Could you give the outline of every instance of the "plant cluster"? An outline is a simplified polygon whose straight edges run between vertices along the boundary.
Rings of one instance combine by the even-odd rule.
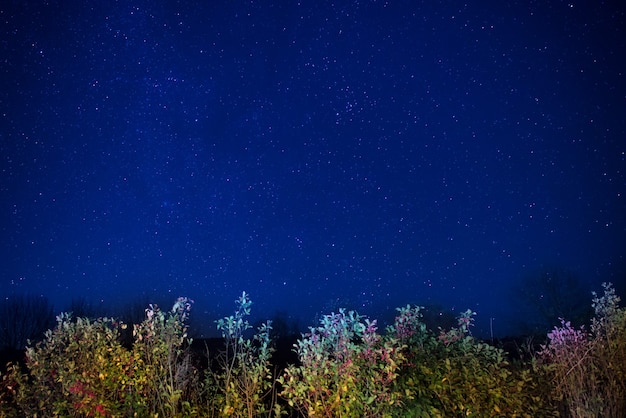
[[[218,371],[207,375],[206,386],[218,388],[211,402],[219,412],[220,416],[231,417],[250,417],[269,416],[272,410],[279,416],[280,410],[275,402],[274,377],[272,373],[270,360],[273,350],[270,339],[271,321],[267,321],[258,328],[258,332],[251,338],[246,338],[245,333],[252,328],[247,318],[250,314],[252,302],[244,291],[236,301],[237,308],[234,316],[230,316],[216,321],[217,327],[221,332],[225,342],[225,348],[218,358]]]
[[[86,318],[72,318],[71,314],[62,313],[57,318],[56,328],[46,331],[44,340],[34,346],[28,347],[26,353],[26,373],[17,365],[11,365],[8,374],[3,376],[4,396],[15,408],[2,411],[4,415],[26,416],[75,416],[98,417],[127,416],[180,416],[191,412],[190,402],[181,402],[183,392],[192,390],[194,370],[190,367],[188,354],[184,346],[188,345],[185,322],[193,301],[179,297],[172,311],[166,314],[152,304],[146,311],[146,320],[134,326],[135,343],[130,351],[120,343],[120,329],[126,329],[127,325],[110,318],[101,318],[93,321]]]
[[[322,317],[318,326],[310,328],[294,345],[299,363],[287,366],[277,378],[272,365],[271,321],[264,323],[254,333],[249,322],[252,302],[245,292],[236,300],[235,314],[216,321],[224,341],[224,348],[203,374],[192,364],[186,323],[193,301],[179,297],[170,311],[162,311],[155,305],[148,305],[143,322],[132,327],[133,341],[131,348],[120,343],[120,332],[129,326],[110,318],[86,319],[60,314],[55,329],[47,331],[43,341],[27,348],[25,369],[11,364],[0,382],[0,416],[137,417],[211,416],[236,417],[282,416],[339,417],[525,417],[570,416],[574,417],[623,416],[626,410],[626,310],[619,308],[619,298],[610,284],[604,284],[604,295],[593,295],[594,316],[589,331],[583,327],[577,329],[565,320],[549,334],[547,343],[529,360],[510,362],[504,351],[474,338],[471,333],[475,314],[470,309],[460,314],[456,325],[449,329],[429,330],[424,323],[421,306],[398,307],[395,321],[380,335],[375,321],[343,309]]]
[[[404,342],[406,361],[399,372],[398,386],[405,396],[400,415],[419,417],[443,417],[466,416],[493,417],[522,417],[553,416],[554,412],[548,402],[540,396],[541,371],[536,368],[525,368],[520,370],[510,365],[503,350],[482,342],[472,337],[470,331],[475,313],[470,310],[465,311],[458,317],[457,326],[447,330],[441,330],[436,334],[427,329],[422,322],[421,308],[408,306],[399,309],[394,325],[388,331]]]
[[[301,365],[287,367],[279,381],[283,387],[281,395],[287,399],[290,406],[307,416],[335,417],[339,416],[354,417],[392,416],[391,411],[399,405],[399,393],[393,389],[399,366],[403,360],[401,347],[395,337],[385,338],[377,333],[376,321],[370,321],[351,311],[340,309],[338,313],[323,316],[318,327],[312,329],[297,342],[296,349]]]
[[[189,348],[191,341],[187,335],[187,327],[185,323],[189,316],[193,301],[185,297],[180,297],[176,301],[169,313],[164,312],[156,305],[151,304],[146,310],[146,319],[134,327],[133,331],[134,343],[131,351],[142,366],[142,374],[140,382],[143,388],[142,397],[151,400],[149,404],[149,412],[161,416],[179,416],[183,414],[190,414],[192,410],[189,399],[193,399],[198,377],[197,372],[191,364],[191,359]]]
[[[553,384],[555,396],[561,400],[561,410],[573,417],[624,416],[626,412],[626,309],[619,307],[620,298],[615,294],[615,290],[610,283],[603,283],[604,293],[601,297],[594,292],[592,306],[595,312],[590,331],[586,331],[583,325],[577,330],[567,321],[561,318],[561,326],[554,328],[548,335],[548,340],[539,353],[540,358],[548,367]]]

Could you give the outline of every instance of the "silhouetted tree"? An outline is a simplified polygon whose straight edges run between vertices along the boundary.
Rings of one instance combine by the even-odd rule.
[[[0,348],[20,349],[24,349],[29,341],[36,341],[41,339],[45,331],[53,327],[55,322],[55,318],[52,307],[47,298],[31,295],[16,295],[0,301]]]
[[[285,337],[289,337],[295,335],[299,335],[301,330],[298,321],[289,315],[287,311],[281,310],[275,312],[271,319],[272,323],[271,322],[272,329],[270,333],[272,339],[275,339]],[[258,321],[255,325],[255,330],[264,322]]]
[[[150,305],[154,306],[158,306],[161,310],[166,311],[170,309],[173,302],[161,303],[160,301],[156,301],[144,295],[142,295],[122,306],[114,316],[120,320],[129,324],[140,324],[146,317],[146,310]]]
[[[103,316],[100,309],[97,308],[84,297],[80,297],[74,298],[71,300],[68,312],[71,312],[73,318],[89,318],[94,319],[98,317]]]
[[[520,315],[523,320],[520,325],[524,333],[544,335],[560,323],[559,318],[563,318],[578,326],[588,322],[593,312],[590,304],[591,296],[590,290],[584,285],[576,274],[566,269],[554,267],[545,267],[539,271],[524,278],[520,284],[515,290],[514,296],[521,305],[530,311],[528,315]]]

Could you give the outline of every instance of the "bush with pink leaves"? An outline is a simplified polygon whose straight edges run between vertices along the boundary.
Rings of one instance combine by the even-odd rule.
[[[567,321],[561,318],[561,326],[554,328],[548,335],[548,341],[539,352],[539,356],[543,363],[548,365],[553,382],[556,397],[560,399],[563,412],[573,417],[610,417],[625,416],[626,412],[626,310],[618,306],[620,299],[610,283],[603,283],[604,295],[600,296],[593,292],[593,305],[595,314],[591,324],[591,333],[582,326],[577,330]]]

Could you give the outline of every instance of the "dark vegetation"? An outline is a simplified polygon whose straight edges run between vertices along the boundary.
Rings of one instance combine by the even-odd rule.
[[[592,289],[585,285],[575,273],[564,268],[553,266],[547,266],[524,278],[514,290],[513,300],[517,301],[519,306],[529,314],[519,315],[517,327],[523,335],[545,336],[546,330],[550,329],[560,323],[560,318],[567,318],[574,324],[579,326],[589,322],[594,313],[589,301],[589,295]]]
[[[546,280],[533,282],[527,290],[529,304],[538,303],[539,320],[528,327],[536,331],[524,337],[482,341],[470,335],[475,313],[468,310],[455,318],[436,306],[425,308],[411,305],[398,309],[394,320],[383,332],[375,322],[343,308],[320,317],[319,323],[302,336],[285,312],[276,313],[271,321],[251,325],[248,321],[252,303],[245,293],[236,301],[235,314],[215,321],[222,338],[192,339],[188,337],[192,300],[180,297],[171,309],[163,310],[153,304],[134,305],[124,309],[117,319],[108,318],[83,299],[72,301],[73,314],[61,314],[55,319],[47,299],[23,295],[2,302],[0,417],[36,416],[162,416],[282,416],[367,417],[544,416],[599,417],[621,416],[626,410],[626,310],[618,307],[619,299],[611,285],[604,285],[604,295],[594,294],[588,310],[559,300],[577,288],[574,277],[556,271],[541,276]],[[563,315],[556,327],[548,326],[542,335],[536,329],[541,321],[554,322],[554,315]],[[568,311],[582,327],[567,321]],[[553,308],[543,306],[545,299],[556,304]],[[533,293],[543,282],[544,292]]]

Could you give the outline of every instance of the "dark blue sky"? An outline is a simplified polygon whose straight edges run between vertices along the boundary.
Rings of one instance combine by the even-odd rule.
[[[619,1],[476,2],[438,1],[321,2],[161,1],[17,2],[0,5],[0,278],[2,298],[24,293],[45,295],[61,310],[74,298],[85,297],[107,307],[147,299],[171,302],[181,294],[195,299],[194,313],[211,321],[234,310],[233,300],[244,290],[251,294],[256,312],[266,316],[283,309],[309,326],[315,313],[345,303],[377,318],[406,303],[438,304],[458,310],[477,310],[480,330],[493,317],[500,333],[523,315],[514,288],[547,265],[569,270],[592,289],[609,280],[621,286],[626,276],[626,18]]]

